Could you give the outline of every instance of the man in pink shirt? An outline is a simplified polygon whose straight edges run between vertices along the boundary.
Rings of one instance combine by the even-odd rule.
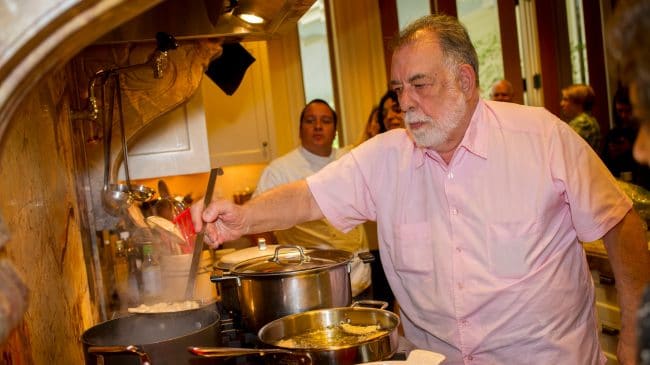
[[[207,232],[213,246],[247,233],[287,227],[296,223],[326,217],[334,225],[345,231],[367,220],[377,220],[382,265],[399,304],[406,337],[417,346],[446,354],[448,364],[605,364],[599,345],[594,308],[594,291],[584,252],[578,240],[591,241],[603,237],[616,278],[622,310],[622,327],[618,360],[623,364],[634,364],[634,313],[640,298],[640,291],[649,277],[650,259],[640,218],[632,209],[631,201],[618,189],[612,176],[588,145],[564,123],[545,110],[513,104],[482,101],[479,96],[477,55],[464,28],[452,17],[433,15],[420,19],[400,33],[393,56],[391,84],[404,111],[407,130],[390,131],[372,139],[304,181],[282,186],[240,207],[225,201],[212,202],[206,209],[199,203],[192,208],[196,229],[208,221]]]

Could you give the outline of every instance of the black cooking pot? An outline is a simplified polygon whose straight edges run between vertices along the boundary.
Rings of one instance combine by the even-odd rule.
[[[220,317],[214,305],[201,308],[170,313],[144,314],[136,314],[107,321],[90,328],[84,332],[81,339],[84,347],[85,365],[97,365],[101,364],[112,365],[136,365],[150,363],[157,365],[167,365],[190,364],[190,360],[197,358],[186,351],[189,346],[212,346],[221,344],[221,338],[219,332],[219,323]]]

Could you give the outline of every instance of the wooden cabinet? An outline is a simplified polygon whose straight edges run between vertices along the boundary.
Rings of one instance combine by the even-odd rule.
[[[149,124],[129,145],[129,171],[131,179],[141,179],[209,172],[211,166],[225,166],[268,162],[275,157],[275,149],[272,100],[270,89],[268,58],[266,43],[261,41],[241,44],[257,59],[248,69],[237,91],[231,96],[227,95],[207,77],[204,77],[198,90],[187,103],[168,113]],[[117,178],[124,179],[123,164]]]
[[[201,88],[199,88],[188,102],[151,122],[129,145],[129,152],[128,161],[130,178],[135,179],[151,178],[208,172],[210,167],[205,114],[203,107]],[[124,179],[123,163],[119,171],[118,179]]]
[[[248,69],[239,87],[234,94],[230,96],[226,94],[207,77],[202,80],[203,102],[206,115],[208,139],[210,154],[210,163],[214,166],[224,166],[241,164],[264,163],[269,162],[275,155],[275,148],[273,124],[273,106],[270,83],[267,46],[265,42],[247,42],[242,44],[256,60]]]
[[[608,260],[605,256],[589,254],[588,250],[588,260],[595,288],[595,304],[598,317],[600,331],[599,336],[601,346],[607,358],[607,365],[618,365],[616,354],[621,324],[620,308],[618,304],[618,300],[614,277]]]

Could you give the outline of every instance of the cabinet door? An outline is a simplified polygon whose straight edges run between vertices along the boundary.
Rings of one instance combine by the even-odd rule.
[[[130,177],[134,179],[154,178],[158,177],[202,173],[210,170],[209,150],[207,140],[205,113],[203,109],[201,90],[200,87],[188,102],[151,122],[145,128],[129,147],[128,165]],[[124,180],[124,173],[123,164],[121,164],[118,177]]]
[[[240,164],[266,163],[273,157],[274,143],[271,139],[273,119],[272,100],[270,89],[268,61],[268,55],[265,42],[247,42],[242,44],[256,60],[249,67],[239,87],[233,95],[228,96],[207,77],[202,80],[203,100],[206,114],[211,166],[224,166]]]

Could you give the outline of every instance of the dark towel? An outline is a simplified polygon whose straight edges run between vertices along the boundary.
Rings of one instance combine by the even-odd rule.
[[[224,44],[222,55],[210,63],[205,74],[228,95],[232,95],[238,88],[244,76],[247,69],[256,59],[242,46],[238,43],[232,43],[230,44]]]

